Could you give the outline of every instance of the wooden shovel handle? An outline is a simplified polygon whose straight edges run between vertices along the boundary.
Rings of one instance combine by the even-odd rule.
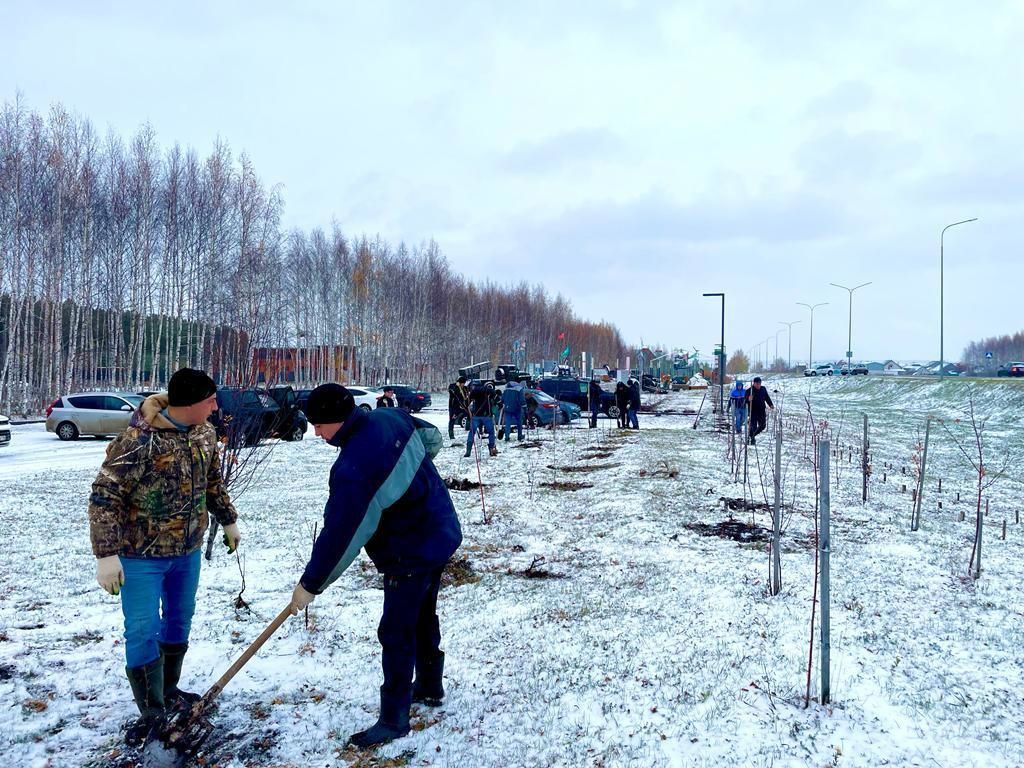
[[[285,607],[220,678],[216,682],[203,697],[204,702],[208,702],[217,696],[236,674],[289,617],[291,615],[290,606]]]

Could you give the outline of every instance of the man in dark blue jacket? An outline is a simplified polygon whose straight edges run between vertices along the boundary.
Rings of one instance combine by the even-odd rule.
[[[383,684],[380,689],[380,718],[371,728],[352,735],[349,742],[360,748],[385,743],[409,733],[409,709],[412,701],[438,707],[444,695],[442,680],[444,654],[439,650],[440,634],[436,605],[442,570],[462,541],[460,524],[446,486],[432,462],[444,439],[435,427],[396,408],[383,408],[368,413],[356,407],[350,392],[338,384],[317,386],[310,397],[306,414],[317,435],[341,450],[330,472],[330,494],[325,507],[323,527],[314,545],[312,555],[292,595],[291,610],[295,616],[342,574],[364,547],[384,579],[384,607],[377,635],[382,645]]]
[[[517,427],[517,437],[518,441],[523,441],[523,422],[526,403],[525,394],[523,390],[523,385],[517,382],[509,382],[501,396],[504,413],[504,441],[509,442],[511,435],[512,424]]]

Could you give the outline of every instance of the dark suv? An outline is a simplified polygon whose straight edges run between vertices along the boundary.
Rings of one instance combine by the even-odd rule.
[[[288,441],[303,440],[308,424],[305,414],[297,407],[295,394],[291,387],[276,387],[269,391],[250,388],[228,387],[218,387],[217,393],[218,411],[210,418],[220,438],[228,438],[228,444],[233,447],[257,445],[263,438],[280,438]]]
[[[429,393],[414,388],[406,385],[390,385],[394,391],[395,396],[398,406],[412,413],[416,413],[431,405],[431,397]]]
[[[589,381],[572,377],[553,377],[540,379],[536,382],[537,388],[559,401],[572,403],[579,406],[581,410],[589,410]],[[611,418],[615,418],[619,415],[614,393],[602,390],[600,405],[600,412]]]

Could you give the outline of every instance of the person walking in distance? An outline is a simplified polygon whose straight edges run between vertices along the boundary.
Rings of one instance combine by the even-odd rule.
[[[616,406],[618,410],[617,424],[619,428],[625,428],[627,423],[630,395],[629,389],[624,382],[620,381],[616,385],[615,392]]]
[[[383,389],[382,395],[376,399],[376,408],[396,407],[396,403],[394,395],[394,389],[390,386],[385,386]]]
[[[466,376],[460,376],[457,380],[449,385],[448,390],[449,398],[448,407],[449,413],[448,430],[449,438],[454,440],[454,427],[461,419],[464,415],[468,420],[470,418],[468,406],[468,392],[466,386]]]
[[[751,445],[756,444],[756,436],[765,429],[767,421],[766,408],[774,410],[774,405],[768,391],[763,385],[760,377],[755,377],[752,382],[752,387],[747,393],[747,401],[750,408],[750,425],[749,440]]]
[[[470,388],[469,403],[469,408],[472,419],[466,446],[465,457],[470,457],[477,430],[482,429],[486,431],[488,438],[489,453],[492,457],[497,455],[494,419],[492,413],[494,390],[493,383],[476,383]]]
[[[507,443],[511,437],[511,428],[514,423],[517,429],[517,441],[523,441],[523,424],[526,401],[523,386],[517,382],[508,382],[502,395],[504,415],[504,439]]]
[[[601,404],[602,390],[599,382],[595,379],[591,379],[589,386],[589,393],[590,421],[589,428],[596,428],[597,424],[597,416],[601,409]]]
[[[737,379],[730,393],[729,405],[733,409],[734,421],[734,426],[736,434],[742,434],[744,425],[746,421],[747,405],[747,394],[742,380]]]

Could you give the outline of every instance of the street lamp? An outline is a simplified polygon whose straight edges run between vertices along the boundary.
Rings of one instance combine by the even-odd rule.
[[[779,321],[779,323],[787,326],[788,334],[788,351],[787,366],[790,370],[792,369],[791,354],[791,341],[792,343],[791,333],[792,325],[799,323],[801,321],[797,320],[797,321],[788,322],[784,321]]]
[[[809,353],[808,368],[813,368],[813,322],[814,310],[818,307],[827,305],[830,302],[823,302],[812,305],[805,303],[797,302],[798,305],[806,307],[810,310],[810,323],[809,346]]]
[[[847,360],[846,373],[850,374],[852,370],[852,301],[853,291],[871,284],[870,280],[869,282],[851,288],[846,286],[834,283],[830,283],[831,285],[849,291],[849,311],[848,334],[848,342],[846,354]]]
[[[725,323],[725,292],[718,293],[703,293],[704,297],[721,297],[721,342],[719,358],[719,370],[720,386],[719,415],[723,419],[724,409],[724,385],[725,363],[724,329]]]
[[[775,336],[775,358],[772,362],[773,366],[777,362],[779,358],[778,345],[778,334],[782,332],[783,329],[777,329]]]
[[[944,234],[946,230],[952,227],[972,222],[979,220],[975,217],[950,224],[943,228],[940,234],[940,347],[939,376],[943,376],[944,360]]]

